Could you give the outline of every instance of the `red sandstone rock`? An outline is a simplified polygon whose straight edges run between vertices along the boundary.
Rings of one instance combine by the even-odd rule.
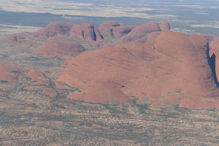
[[[71,89],[71,87],[67,85],[67,84],[63,82],[55,81],[56,88],[59,89]]]
[[[49,40],[38,50],[37,55],[45,57],[53,57],[74,56],[85,50],[81,45],[72,40],[76,38],[84,42],[89,41],[92,46],[100,46],[107,42],[121,44],[116,46],[105,46],[99,50],[85,52],[66,63],[65,70],[56,83],[57,88],[63,89],[68,88],[59,81],[62,81],[73,87],[79,88],[82,92],[75,92],[68,96],[69,99],[81,100],[90,102],[111,103],[128,103],[131,101],[129,97],[134,96],[140,99],[147,97],[151,100],[150,104],[164,106],[168,103],[178,104],[183,107],[194,108],[219,107],[219,89],[217,88],[209,66],[207,58],[215,55],[215,59],[216,77],[219,78],[219,47],[219,38],[215,36],[205,35],[191,35],[188,37],[180,33],[170,32],[170,27],[167,22],[163,22],[159,25],[155,23],[147,23],[136,27],[114,22],[104,22],[98,28],[90,24],[51,23],[35,33],[23,33],[7,36],[4,41],[11,43],[20,43],[25,42],[33,36],[43,38],[56,37]],[[11,82],[16,80],[16,75],[12,72],[17,71],[3,62],[0,66],[0,80]],[[37,71],[31,71],[26,74],[36,85],[49,85],[49,80],[44,73]],[[47,87],[41,94],[53,97],[57,95],[56,91]],[[31,90],[33,89],[25,87],[24,90]],[[209,48],[209,55],[206,53]]]
[[[134,41],[136,43],[141,43],[142,44],[148,42],[146,43],[150,43],[153,44],[156,39],[160,34],[162,32],[154,32],[150,33],[147,33],[145,36]]]
[[[73,40],[65,38],[66,37],[58,37],[60,38],[52,39],[51,39],[44,43],[42,47],[37,51],[36,55],[43,57],[58,57],[60,58],[71,57],[75,56],[84,51],[85,51],[85,48],[83,47],[77,42]]]
[[[126,103],[131,101],[127,96],[137,95],[140,97],[146,95],[144,91],[143,81],[145,81],[143,77],[145,67],[144,62],[147,61],[152,60],[156,58],[152,51],[152,46],[145,44],[145,46],[130,44],[125,45],[121,45],[117,47],[108,47],[106,46],[102,49],[95,51],[90,51],[86,52],[72,60],[68,65],[63,74],[59,79],[60,80],[64,81],[73,87],[79,88],[83,93],[74,93],[68,98],[79,100],[83,100],[91,102],[112,103]],[[138,88],[134,87],[137,85],[141,87]]]
[[[14,72],[17,72],[18,70],[16,68],[10,67],[7,63],[1,62],[0,65],[0,81],[12,82],[16,81],[16,74],[12,73]]]
[[[101,41],[103,38],[98,29],[98,28],[93,25],[85,23],[83,24],[74,24],[71,29],[70,31],[70,35],[71,37],[75,37],[82,40],[93,41]]]
[[[13,34],[9,35],[4,38],[4,41],[8,43],[20,43],[25,42],[28,36],[28,34],[26,33],[19,33],[17,34]]]
[[[122,27],[117,27],[113,29],[113,36],[114,34],[115,38],[119,38],[125,35],[127,35],[130,31],[131,33],[131,30],[135,27],[133,26],[120,26]]]
[[[103,126],[96,124],[91,124],[91,126],[89,127],[93,128],[97,128],[100,129],[98,128],[102,129],[105,128]]]
[[[53,37],[57,35],[69,35],[70,33],[71,28],[73,24],[69,23],[63,23],[53,22],[51,23],[50,23],[45,27],[34,33],[32,33],[36,36],[41,37]]]
[[[144,38],[145,36],[146,35],[153,32],[160,32],[160,28],[158,24],[154,22],[150,22],[152,23],[148,23],[137,26],[130,31],[132,32],[130,32],[126,35],[120,38],[118,41],[124,43],[128,43],[133,42],[133,43],[139,40],[140,39]]]
[[[170,24],[167,22],[162,22],[161,21],[160,26],[161,31],[165,31],[164,32],[166,31],[170,31]]]
[[[147,23],[137,26],[134,28],[133,29],[130,33],[133,34],[144,33],[144,34],[153,32],[158,31],[160,31],[160,28],[158,24],[154,22],[150,22],[148,23]]]
[[[103,34],[104,38],[111,37],[113,37],[113,29],[118,27],[125,26],[123,24],[116,22],[108,21],[104,21],[104,22],[100,24],[98,28],[101,33]]]
[[[42,94],[46,96],[53,97],[57,96],[57,93],[54,89],[50,88],[46,88],[42,90]]]
[[[108,30],[113,27],[117,27],[124,26],[124,24],[116,22],[110,21],[105,21],[98,26],[100,27],[98,27],[101,32],[104,32]]]
[[[63,73],[58,80],[63,81],[72,86],[80,89],[82,93],[73,93],[67,98],[78,100],[82,100],[90,102],[113,103],[125,103],[130,102],[129,96],[134,96],[138,98],[147,97],[153,99],[152,105],[164,100],[168,101],[171,103],[178,104],[185,107],[194,108],[213,107],[217,106],[219,91],[216,87],[208,64],[206,50],[203,49],[205,40],[193,35],[189,38],[180,33],[168,32],[163,32],[156,40],[154,45],[148,44],[148,43],[141,45],[132,44],[120,45],[114,47],[110,46],[94,51],[89,51],[81,54],[69,62]],[[196,45],[199,41],[203,43],[202,45]]]
[[[216,58],[212,58],[215,60],[211,60],[216,62],[214,62],[215,66],[215,70],[217,82],[219,81],[219,37],[213,36],[208,36],[207,38],[210,40],[209,45],[209,50],[210,48],[209,52],[209,56],[210,58],[214,57]]]
[[[38,85],[48,85],[49,84],[49,80],[46,75],[42,72],[33,70],[30,70],[26,75],[27,78],[29,78],[34,82],[36,82],[33,84]]]
[[[134,27],[135,26],[127,26],[121,23],[114,22],[108,21],[103,22],[99,27],[98,27],[101,33],[104,37],[104,39],[120,38],[121,37],[128,34]]]
[[[197,48],[201,48],[208,47],[206,46],[208,42],[206,38],[202,35],[196,34],[191,34],[189,37],[189,38],[192,42],[195,47]]]
[[[35,91],[35,89],[34,88],[30,86],[27,86],[23,88],[23,90],[30,91]]]
[[[201,48],[197,48],[198,45],[194,45],[195,43],[189,40],[185,35],[178,33],[169,32],[165,32],[160,35],[156,41],[155,46],[156,50],[160,53],[167,57],[162,57],[163,62],[157,62],[161,65],[155,66],[153,67],[160,68],[164,68],[161,70],[157,74],[157,82],[154,87],[162,90],[151,90],[151,94],[157,93],[159,91],[161,95],[165,96],[165,94],[177,91],[178,91],[185,96],[181,97],[177,100],[176,98],[169,99],[176,102],[180,102],[180,104],[184,102],[184,100],[190,100],[191,104],[186,105],[182,104],[182,106],[197,108],[199,103],[195,106],[193,104],[192,97],[196,99],[196,102],[202,101],[205,99],[202,97],[208,97],[214,100],[219,100],[215,97],[218,95],[218,90],[215,85],[213,77],[211,75],[210,67],[209,67],[207,58],[206,49],[203,49],[203,45]],[[162,78],[165,78],[165,84],[169,86],[162,86],[161,82]],[[156,72],[157,69],[152,72]],[[159,94],[156,96],[160,96]]]

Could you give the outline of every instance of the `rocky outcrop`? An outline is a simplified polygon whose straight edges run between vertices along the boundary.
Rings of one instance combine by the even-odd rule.
[[[49,79],[48,78],[43,72],[34,70],[30,70],[26,75],[27,78],[31,79],[31,81],[35,82],[32,84],[37,85],[45,85],[45,86],[49,85]]]
[[[42,28],[41,29],[34,33],[33,34],[33,35],[38,37],[45,38],[53,37],[59,35],[69,35],[70,33],[71,27],[72,29],[73,24],[69,23],[65,23],[51,22],[53,23],[49,23],[46,27]]]
[[[219,91],[218,87],[219,71],[219,47],[219,38],[211,35],[206,35],[194,34],[187,36],[181,33],[171,32],[169,23],[163,22],[159,24],[154,22],[147,23],[137,26],[131,26],[115,22],[105,21],[97,27],[91,24],[55,23],[51,23],[38,31],[33,33],[22,33],[8,36],[4,40],[9,43],[15,43],[16,45],[10,45],[4,53],[12,52],[14,53],[19,52],[23,53],[21,57],[25,57],[30,60],[34,52],[36,56],[45,57],[58,57],[66,62],[58,70],[65,68],[62,74],[54,73],[51,78],[58,78],[55,84],[42,72],[35,70],[29,71],[26,75],[26,80],[31,87],[26,86],[22,89],[25,91],[38,91],[40,86],[44,88],[40,90],[39,94],[50,97],[56,97],[61,91],[70,90],[73,92],[67,97],[70,99],[102,103],[130,103],[133,98],[136,98],[139,103],[145,102],[154,105],[159,105],[178,104],[183,107],[194,108],[219,107]],[[7,64],[2,63],[0,68],[1,72],[0,81],[12,82],[16,80],[16,70]],[[97,50],[84,51],[86,50],[95,49]],[[27,65],[25,69],[29,70]],[[98,46],[102,46],[100,50]],[[20,78],[24,77],[21,74]]]
[[[18,45],[26,43],[32,45],[36,42],[43,41],[49,39],[58,37],[61,38],[61,37],[75,39],[80,42],[80,41],[84,41],[88,43],[92,46],[98,48],[105,44],[116,44],[133,42],[140,43],[144,43],[147,41],[149,36],[149,41],[151,41],[151,36],[162,31],[169,31],[170,27],[169,23],[163,21],[160,25],[154,22],[147,23],[137,26],[132,26],[123,24],[117,22],[105,21],[97,27],[91,24],[84,23],[80,24],[68,23],[64,23],[54,22],[50,23],[46,26],[35,32],[29,33],[23,33],[8,35],[4,40],[9,43],[15,43]]]
[[[170,24],[167,22],[161,22],[159,26],[160,26],[161,31],[166,32],[166,31],[170,31]]]
[[[60,37],[58,38],[50,39],[42,45],[43,46],[39,48],[36,54],[37,56],[46,57],[57,57],[61,58],[72,57],[77,55],[84,51],[86,49],[77,42],[73,40],[64,37]]]
[[[207,36],[207,37],[209,40],[209,57],[213,73],[215,73],[212,75],[215,75],[215,81],[217,84],[218,86],[219,84],[219,37],[213,36]]]
[[[42,90],[41,94],[47,96],[52,97],[56,97],[57,95],[57,93],[54,89],[50,88],[46,88]]]
[[[3,62],[1,62],[0,65],[0,81],[7,82],[12,82],[16,81],[16,72],[20,71],[19,70],[11,66],[7,63]]]
[[[77,100],[82,100],[91,102],[112,103],[126,103],[131,101],[129,97],[134,96],[140,99],[145,97],[149,98],[152,104],[158,104],[163,101],[167,101],[170,103],[178,104],[182,106],[192,108],[213,107],[218,106],[218,100],[219,90],[217,89],[208,63],[206,51],[206,40],[195,36],[188,37],[180,33],[170,32],[162,32],[156,39],[154,45],[152,44],[146,43],[142,45],[130,44],[118,45],[114,47],[110,46],[106,46],[99,50],[85,52],[70,61],[66,67],[62,75],[60,76],[59,81],[63,81],[70,85],[70,86],[79,88],[82,92],[78,93],[74,93],[68,97]],[[199,45],[198,42],[202,42]]]
[[[85,24],[74,24],[71,29],[70,31],[70,35],[71,37],[75,37],[82,40],[91,41],[100,41],[104,38],[103,37],[100,33],[98,29],[98,28],[93,25],[84,23]]]
[[[121,23],[109,21],[107,21],[103,22],[102,24],[100,24],[98,28],[103,36],[104,36],[104,39],[108,39],[108,40],[112,39],[116,39],[128,34],[134,27],[135,26],[128,26]]]
[[[161,31],[159,26],[158,24],[154,22],[149,22],[151,23],[146,23],[135,27],[126,35],[122,37],[118,40],[118,42],[123,43],[137,42],[137,43],[141,42],[142,43],[146,42],[146,38],[145,41],[143,41],[141,40],[143,39],[149,34],[153,32],[159,32]],[[142,41],[138,41],[140,40]]]
[[[11,34],[5,37],[4,40],[5,42],[10,43],[21,43],[25,42],[28,37],[28,33],[20,33],[16,34]]]

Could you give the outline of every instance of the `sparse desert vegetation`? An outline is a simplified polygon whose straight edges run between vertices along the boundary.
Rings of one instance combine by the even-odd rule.
[[[1,145],[68,145],[170,145],[215,145],[219,144],[218,136],[219,126],[219,119],[218,110],[206,109],[198,110],[194,110],[178,107],[177,110],[173,106],[160,108],[158,107],[149,107],[145,108],[145,105],[134,105],[129,104],[123,105],[110,105],[96,104],[74,101],[63,98],[57,97],[52,100],[48,106],[47,100],[43,100],[38,96],[34,96],[35,103],[26,102],[16,99],[5,99],[3,103],[1,98],[0,127],[0,141]],[[138,110],[143,107],[144,110]]]

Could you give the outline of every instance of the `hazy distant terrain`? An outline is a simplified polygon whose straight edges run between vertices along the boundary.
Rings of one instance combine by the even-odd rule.
[[[2,0],[0,6],[1,11],[0,12],[0,23],[7,24],[25,25],[32,26],[44,26],[52,21],[60,21],[73,22],[77,23],[86,22],[94,24],[98,24],[105,20],[111,20],[123,22],[128,24],[132,24],[137,25],[145,22],[154,21],[159,22],[164,20],[170,22],[170,23],[174,31],[180,31],[186,33],[207,33],[219,35],[219,20],[218,16],[219,10],[219,1],[215,0],[196,1],[182,0],[177,0],[173,1],[169,0],[155,0],[151,1],[139,0],[134,1],[128,0],[113,0],[109,1],[91,0],[49,0],[45,1],[41,0],[30,1],[26,0]]]

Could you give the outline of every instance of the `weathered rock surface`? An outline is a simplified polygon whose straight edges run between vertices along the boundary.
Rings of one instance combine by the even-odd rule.
[[[119,41],[123,43],[127,43],[139,41],[137,40],[144,38],[145,36],[146,35],[153,32],[157,32],[161,31],[159,26],[158,24],[154,22],[149,22],[151,23],[146,23],[135,27],[126,35],[120,38]]]
[[[110,103],[129,103],[134,96],[140,101],[146,101],[151,104],[157,105],[178,104],[182,106],[192,108],[213,107],[217,107],[219,94],[218,86],[219,70],[219,50],[219,41],[218,37],[210,35],[192,34],[189,37],[183,34],[170,31],[170,24],[166,22],[157,23],[153,22],[147,23],[137,26],[131,26],[116,22],[106,21],[101,24],[97,27],[93,25],[84,23],[83,24],[63,23],[51,23],[38,31],[33,33],[22,33],[8,36],[3,41],[20,45],[21,49],[23,44],[30,44],[24,48],[30,48],[29,53],[34,52],[36,56],[48,58],[56,57],[60,58],[66,62],[62,65],[65,69],[55,84],[59,88],[67,88],[78,89],[82,92],[75,92],[67,97],[71,99],[80,100],[91,102]],[[37,71],[30,71],[26,76],[32,80],[34,85],[39,85],[48,86],[49,80],[44,73]],[[3,67],[6,73],[2,75],[12,81],[15,76],[11,74],[10,68],[8,71]],[[41,93],[50,96],[55,96],[55,92],[45,91]],[[85,51],[93,48],[98,50]],[[24,53],[23,56],[30,55]],[[22,53],[26,50],[21,50]]]
[[[161,31],[165,31],[163,32],[167,31],[170,31],[170,24],[167,22],[161,22],[159,26],[160,26]]]
[[[69,23],[63,23],[54,22],[50,23],[45,27],[41,29],[34,33],[33,34],[38,37],[45,38],[53,37],[57,35],[69,35],[73,24]]]
[[[2,62],[0,64],[0,81],[11,82],[17,81],[16,80],[16,74],[14,73],[18,72],[18,69],[15,68],[10,66],[8,63]]]
[[[82,24],[74,24],[71,29],[70,34],[71,37],[75,37],[82,40],[93,41],[99,41],[103,39],[103,37],[100,33],[97,27],[91,24],[84,23]]]
[[[41,48],[39,48],[36,54],[37,56],[46,57],[58,57],[60,58],[71,57],[75,56],[84,51],[86,49],[77,42],[73,40],[63,37],[58,37],[60,38],[50,39],[46,42],[45,42]]]
[[[31,81],[33,81],[35,85],[48,85],[49,84],[49,80],[45,74],[43,72],[34,70],[30,70],[26,75],[26,77],[31,79]]]
[[[59,80],[65,82],[73,87],[78,87],[81,91],[81,93],[74,93],[68,98],[79,100],[83,100],[91,102],[114,103],[125,103],[130,102],[129,97],[134,96],[138,98],[148,97],[153,101],[152,104],[157,104],[163,100],[186,107],[195,108],[218,106],[218,100],[219,91],[217,88],[208,63],[206,49],[207,41],[197,36],[191,36],[190,38],[180,33],[170,32],[162,32],[155,41],[154,45],[148,44],[148,43],[141,45],[132,44],[120,45],[114,47],[110,46],[106,46],[99,50],[85,52],[70,61],[62,75],[60,76]]]

